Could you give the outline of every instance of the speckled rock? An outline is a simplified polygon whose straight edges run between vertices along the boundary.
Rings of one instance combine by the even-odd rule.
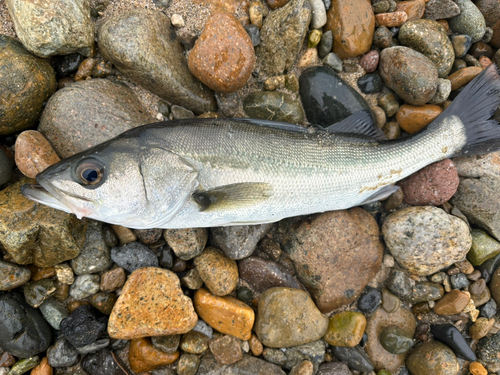
[[[344,311],[331,316],[329,320],[328,328],[325,334],[324,339],[327,343],[333,346],[343,346],[352,347],[358,345],[362,338],[366,325],[366,318],[362,313],[351,311]]]
[[[191,299],[183,295],[178,277],[172,272],[164,269],[148,267],[137,270],[130,275],[114,307],[109,319],[108,332],[112,338],[127,339],[149,336],[156,336],[185,333],[189,331],[196,325],[197,317],[192,305]],[[163,319],[167,315],[170,319]]]
[[[90,296],[98,292],[99,288],[99,284],[100,280],[99,275],[93,275],[87,274],[76,277],[75,282],[71,285],[70,290],[70,296],[77,300],[80,300]]]
[[[331,30],[333,35],[333,51],[342,59],[354,57],[361,55],[369,51],[373,37],[375,26],[375,16],[369,0],[364,0],[358,1],[352,0],[342,0],[333,2],[327,14],[327,19],[326,30]]]
[[[61,321],[68,317],[69,313],[63,303],[52,298],[50,298],[40,305],[39,309],[47,322],[51,325],[54,329],[59,330]]]
[[[167,101],[187,108],[198,114],[216,110],[215,101],[211,93],[192,76],[188,69],[181,44],[176,38],[170,38],[174,30],[167,16],[160,12],[137,8],[124,12],[120,12],[109,18],[100,26],[98,33],[98,39],[99,49],[103,56],[112,63],[124,75]]]
[[[212,13],[189,55],[188,64],[191,73],[210,88],[217,92],[226,93],[235,91],[244,86],[250,77],[254,68],[256,57],[251,39],[236,17],[223,11],[217,11]]]
[[[93,53],[94,43],[94,27],[90,15],[90,7],[88,2],[59,0],[42,2],[34,2],[27,0],[7,0],[6,4],[13,21],[17,35],[27,49],[31,52],[42,57],[59,54],[64,55],[76,52],[88,56]],[[71,24],[71,32],[66,32]]]
[[[227,365],[223,365],[218,363],[212,353],[209,352],[204,355],[201,360],[197,375],[239,375],[248,371],[248,369],[252,369],[252,374],[259,375],[285,375],[285,372],[278,366],[262,359],[245,354],[243,355],[243,359],[233,364]]]
[[[110,139],[125,131],[137,126],[149,123],[154,121],[138,101],[131,90],[123,86],[104,79],[94,79],[75,83],[58,91],[50,98],[42,115],[38,129],[49,141],[61,157],[65,158]]]
[[[375,14],[376,26],[380,26],[392,28],[395,27],[400,27],[408,20],[408,16],[406,12],[402,11],[396,11],[398,12],[383,13]]]
[[[322,339],[308,343],[288,348],[266,348],[263,353],[263,357],[268,361],[279,365],[283,368],[289,370],[305,360],[312,362],[314,371],[318,369],[319,364],[323,362],[325,357],[327,344]]]
[[[380,55],[379,57],[379,52],[375,50],[372,50],[360,58],[359,62],[358,63],[367,73],[371,73],[375,71],[377,69],[379,61]]]
[[[249,117],[267,120],[280,121],[291,123],[300,124],[304,122],[304,112],[298,100],[294,99],[291,95],[283,92],[273,91],[255,91],[244,99],[243,106],[244,111]]]
[[[352,375],[352,373],[349,368],[347,364],[340,362],[325,362],[320,365],[318,370],[317,375]]]
[[[16,288],[25,284],[29,281],[31,276],[31,272],[29,268],[23,267],[16,264],[0,260],[0,291],[7,291]]]
[[[101,276],[100,286],[100,290],[106,292],[112,292],[124,285],[126,278],[124,269],[120,267],[117,267],[105,272]]]
[[[486,337],[480,340],[478,344],[476,352],[479,359],[483,361],[488,362],[500,363],[500,333],[496,333],[496,334]]]
[[[456,33],[470,35],[474,44],[484,36],[486,25],[484,17],[474,3],[469,0],[455,0],[460,9],[460,14],[449,19],[448,22],[452,31]]]
[[[238,281],[238,268],[236,262],[228,257],[220,250],[213,247],[208,247],[199,255],[194,259],[194,263],[199,275],[209,290],[215,295],[222,296],[229,294],[235,289]]]
[[[394,12],[402,11],[406,13],[409,21],[416,20],[422,18],[425,10],[425,0],[412,0],[410,1],[402,1],[398,2]]]
[[[370,214],[359,208],[349,210],[337,211],[321,214],[310,220],[303,221],[296,228],[287,244],[287,250],[295,266],[298,277],[311,293],[318,307],[322,312],[326,313],[355,300],[379,269],[382,259],[383,246],[379,240],[379,233],[378,226]]]
[[[28,53],[18,41],[5,35],[0,35],[0,135],[9,134],[31,127],[37,122],[42,112],[44,103],[55,91],[57,86],[55,73],[49,63]]]
[[[206,228],[194,228],[190,229],[168,229],[164,231],[164,238],[179,259],[186,260],[192,259],[201,253],[205,247],[208,237],[208,233]]]
[[[457,4],[450,0],[429,0],[425,5],[425,10],[423,18],[427,19],[436,20],[450,18],[456,16],[460,13],[460,9]]]
[[[157,267],[159,263],[157,256],[148,246],[138,242],[132,242],[120,247],[113,247],[110,253],[111,259],[119,266],[130,272],[132,272],[143,267]]]
[[[448,98],[451,92],[451,83],[452,82],[447,79],[443,79],[441,77],[438,81],[437,90],[435,94],[428,103],[436,105],[444,103]]]
[[[416,347],[410,352],[406,361],[406,365],[412,374],[417,375],[425,375],[429,374],[440,375],[458,375],[459,364],[453,352],[444,344],[434,341],[428,341]]]
[[[220,249],[230,258],[236,260],[245,258],[251,255],[255,251],[257,244],[266,234],[271,228],[272,224],[261,224],[259,225],[235,226],[217,227],[211,229],[211,244]]]
[[[311,7],[308,0],[292,0],[286,5],[272,12],[265,18],[260,32],[261,42],[256,50],[257,62],[257,68],[262,72],[270,76],[282,74],[291,67],[297,58],[306,35],[311,18]]]
[[[426,103],[436,94],[438,79],[438,73],[436,68],[432,61],[422,54],[409,48],[401,46],[384,49],[380,54],[379,73],[387,86],[393,90],[399,96],[409,104],[414,105],[421,105]]]
[[[490,0],[480,0],[474,3],[481,12],[485,18],[486,26],[491,28],[493,32],[492,38],[488,43],[494,47],[499,48],[500,46],[500,5],[498,2]]]
[[[111,352],[111,349],[105,348],[94,353],[88,354],[82,359],[81,364],[82,369],[90,375],[123,375],[123,370],[122,370],[125,366],[120,357]]]
[[[467,224],[459,218],[449,215],[444,211],[438,208],[427,206],[422,207],[410,207],[399,210],[387,217],[383,224],[382,229],[386,244],[390,252],[401,265],[413,274],[424,276],[432,274],[462,259],[470,249],[472,243]]]
[[[107,270],[113,263],[110,256],[110,250],[105,242],[102,230],[102,223],[91,221],[88,226],[86,233],[86,239],[79,255],[71,261],[71,266],[75,274],[79,275],[102,272]]]
[[[31,306],[37,308],[56,291],[56,286],[55,282],[51,279],[42,279],[40,280],[32,281],[25,285],[23,289],[25,297],[26,302]]]
[[[216,359],[218,363],[223,365],[235,363],[243,358],[243,352],[242,352],[239,340],[234,337],[230,335],[225,335],[218,338],[214,339],[210,341],[210,350]]]
[[[29,178],[33,178],[51,165],[56,163],[61,160],[48,141],[44,138],[42,134],[33,130],[28,130],[23,132],[17,137],[15,145],[15,159],[16,165],[23,174]]]
[[[75,257],[79,254],[85,238],[86,222],[78,220],[75,216],[39,204],[24,197],[20,192],[20,187],[28,180],[23,180],[8,187],[0,192],[0,242],[4,248],[18,264],[28,264],[33,263],[40,267],[49,267]]]

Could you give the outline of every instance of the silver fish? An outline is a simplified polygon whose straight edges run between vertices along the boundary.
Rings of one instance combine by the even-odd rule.
[[[496,121],[490,119],[500,102],[500,78],[493,63],[470,83],[441,115],[422,131],[404,139],[381,141],[365,135],[377,136],[367,115],[361,111],[333,127],[339,134],[289,124],[247,119],[193,119],[146,125],[131,130],[113,139],[53,165],[36,177],[39,185],[26,185],[21,189],[24,195],[43,204],[84,217],[133,228],[182,228],[256,224],[276,221],[288,217],[348,208],[383,198],[394,191],[394,183],[432,163],[449,157],[489,152],[500,149],[500,127]]]

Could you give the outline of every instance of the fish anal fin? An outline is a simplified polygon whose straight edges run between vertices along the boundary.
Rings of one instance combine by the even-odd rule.
[[[373,123],[371,115],[365,110],[355,113],[341,121],[326,128],[329,133],[347,133],[363,135],[367,136],[373,139],[380,140],[388,140],[382,130],[378,129],[374,123]]]

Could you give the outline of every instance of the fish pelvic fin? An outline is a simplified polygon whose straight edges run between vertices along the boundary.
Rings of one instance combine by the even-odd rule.
[[[242,207],[248,207],[267,200],[271,197],[273,190],[270,184],[264,183],[238,183],[224,186],[205,191],[192,193],[192,198],[198,205],[201,211],[214,211],[226,209],[232,209]]]

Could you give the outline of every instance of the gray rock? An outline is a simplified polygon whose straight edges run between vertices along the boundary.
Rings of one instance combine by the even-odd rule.
[[[430,275],[462,259],[470,249],[472,241],[467,224],[459,218],[447,214],[444,210],[434,207],[424,206],[422,207],[410,207],[399,210],[387,217],[383,224],[382,229],[387,247],[398,263],[411,273],[422,276]]]
[[[318,51],[319,57],[322,58],[326,57],[331,51],[333,46],[333,35],[331,30],[329,30],[324,33],[323,34],[320,42],[317,47]]]
[[[190,110],[180,106],[176,105],[172,105],[171,108],[171,112],[173,119],[181,119],[194,118],[195,114]]]
[[[452,31],[456,33],[469,35],[472,39],[473,43],[480,41],[485,33],[486,25],[484,17],[475,4],[469,0],[454,0],[460,9],[460,14],[449,19],[448,22]]]
[[[126,87],[104,79],[94,79],[74,83],[60,90],[50,98],[42,115],[38,129],[49,141],[61,157],[65,158],[110,139],[134,127],[153,122],[153,118],[148,115],[131,90]]]
[[[352,373],[349,368],[347,364],[340,362],[327,362],[321,364],[316,375],[352,375]]]
[[[476,353],[479,359],[486,362],[493,362],[500,363],[500,333],[496,333],[496,334],[489,336],[480,339],[477,348]]]
[[[411,279],[409,277],[405,272],[397,269],[393,269],[387,280],[386,285],[388,289],[401,298],[405,298],[410,296],[412,292],[412,288],[415,282]]]
[[[227,256],[232,259],[242,259],[248,257],[255,251],[257,244],[266,234],[271,228],[272,224],[262,224],[258,225],[236,226],[219,227],[211,228],[211,244],[216,247],[224,251]]]
[[[191,330],[199,332],[204,334],[211,339],[212,339],[213,335],[213,328],[210,326],[205,322],[199,318],[197,323],[195,327]]]
[[[78,353],[67,340],[63,338],[56,341],[56,343],[48,349],[47,354],[48,361],[49,365],[55,368],[74,366],[78,361]]]
[[[25,267],[12,263],[0,260],[0,291],[7,291],[13,289],[23,285],[29,281],[31,277],[31,272],[29,268]],[[0,168],[0,174],[1,172],[1,166]]]
[[[51,279],[40,279],[42,280],[33,281],[25,285],[23,289],[26,302],[31,306],[37,308],[56,291],[56,286],[55,282]]]
[[[441,285],[429,282],[416,282],[412,289],[412,293],[410,297],[410,301],[412,304],[416,304],[420,302],[424,302],[433,300],[437,300],[444,295],[444,290]]]
[[[77,0],[56,0],[37,2],[26,0],[7,0],[6,4],[14,24],[17,35],[27,49],[36,55],[43,57],[54,55],[63,55],[77,52],[88,57],[93,53],[94,37],[94,26],[91,19],[89,2]]]
[[[104,236],[102,230],[102,223],[94,221],[91,221],[86,232],[86,239],[79,256],[71,260],[71,266],[76,274],[79,275],[103,272],[110,268],[112,264],[109,247],[105,244]]]
[[[138,242],[132,242],[120,247],[113,247],[111,250],[111,259],[119,266],[131,273],[139,268],[146,267],[158,267],[159,263],[157,256],[150,248],[143,244]]]
[[[325,6],[323,0],[309,0],[311,7],[311,23],[310,25],[311,29],[319,29],[323,27],[326,23],[327,21],[327,16]]]
[[[326,65],[330,67],[337,72],[342,72],[343,64],[342,60],[334,53],[332,52],[330,53],[329,53],[324,57],[322,61],[324,65]]]
[[[98,41],[100,52],[108,60],[124,75],[167,101],[187,108],[198,114],[210,111],[216,111],[215,99],[208,89],[193,77],[189,71],[181,43],[175,37],[175,31],[167,16],[161,12],[144,9],[135,9],[129,11],[116,13],[102,24],[98,32]]]
[[[453,288],[454,289],[463,289],[468,287],[469,285],[469,281],[464,273],[460,273],[455,275],[450,276],[450,281]]]
[[[456,59],[460,59],[464,57],[466,55],[470,48],[472,44],[472,38],[468,35],[452,35],[451,38],[451,42],[454,49]]]
[[[14,163],[12,161],[1,148],[0,151],[0,185],[2,185],[6,183],[10,180],[12,176],[13,166]]]
[[[59,330],[61,321],[69,316],[69,312],[62,302],[51,298],[42,303],[39,308],[42,314],[45,319],[54,329]]]
[[[460,9],[457,4],[450,0],[429,0],[425,5],[425,10],[423,18],[435,20],[442,19],[450,18],[456,16],[460,14]]]
[[[75,277],[75,282],[71,285],[69,293],[71,297],[72,297],[76,300],[80,300],[87,297],[91,296],[99,291],[99,285],[100,279],[99,275],[90,275],[83,275]]]
[[[215,359],[212,353],[208,351],[202,358],[198,370],[197,375],[239,375],[248,373],[250,368],[252,375],[285,375],[285,372],[278,366],[261,359],[245,354],[243,355],[243,359],[231,365],[220,365]]]
[[[447,79],[439,78],[438,80],[437,89],[435,94],[428,103],[437,105],[442,103],[446,101],[448,98],[451,92],[451,81]]]
[[[122,361],[120,357],[116,355],[108,349],[106,348],[101,350],[96,353],[92,353],[85,356],[81,362],[81,367],[84,371],[90,375],[123,375],[124,371],[123,369],[127,367]]]
[[[282,349],[266,348],[263,353],[265,359],[271,362],[279,365],[283,368],[290,370],[295,366],[305,360],[311,361],[313,364],[314,372],[316,372],[320,363],[323,362],[326,351],[326,343],[322,340],[318,340],[313,342],[293,347]]]
[[[98,351],[109,346],[110,344],[110,339],[100,339],[96,341],[87,345],[79,347],[76,348],[76,350],[79,354],[84,355],[89,353],[93,353]]]
[[[453,161],[456,166],[459,177],[466,178],[492,177],[500,179],[500,152],[494,152],[489,154],[468,156],[453,158]]]
[[[258,69],[262,72],[268,75],[278,75],[282,74],[293,65],[299,53],[307,33],[311,17],[311,6],[309,0],[291,0],[288,4],[271,12],[265,19],[260,32],[261,38],[261,43],[256,50]]]
[[[366,372],[374,371],[374,367],[370,359],[363,350],[363,349],[358,346],[352,347],[338,347],[332,346],[332,353],[341,361],[348,364],[349,368],[357,371]]]
[[[164,336],[159,336],[151,337],[151,340],[154,347],[162,352],[172,354],[176,352],[179,346],[181,335],[168,335]]]
[[[243,107],[245,112],[250,118],[254,118],[299,124],[303,123],[305,116],[299,101],[294,99],[292,96],[286,93],[275,91],[257,91],[246,97],[243,103]]]

